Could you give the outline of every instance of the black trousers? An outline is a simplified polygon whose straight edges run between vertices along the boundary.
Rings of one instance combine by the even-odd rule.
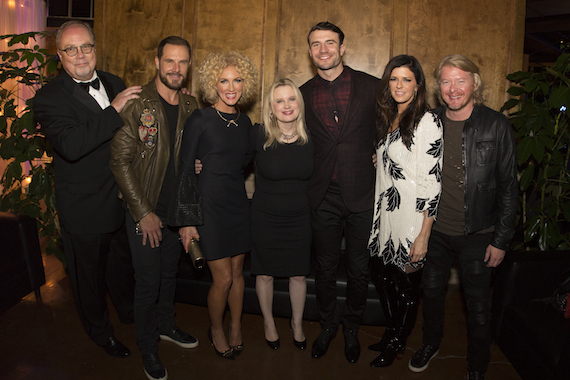
[[[343,201],[338,184],[332,182],[322,202],[317,210],[312,210],[311,222],[313,231],[313,248],[316,259],[316,294],[321,326],[325,328],[338,329],[339,323],[343,323],[345,329],[359,329],[366,302],[369,277],[369,254],[367,246],[372,223],[373,210],[357,213],[349,212]],[[341,256],[341,241],[343,230],[346,241],[346,252],[344,258],[347,270],[347,286],[346,301],[343,307],[337,301],[337,295],[336,274]]]
[[[109,320],[106,295],[108,291],[122,323],[132,323],[134,319],[133,308],[134,283],[132,262],[124,225],[121,229],[112,233],[96,234],[72,234],[62,228],[62,241],[67,263],[66,271],[70,280],[72,291],[80,319],[89,337],[98,345],[104,345],[113,334],[113,326]]]
[[[179,240],[178,230],[166,226],[166,220],[161,218],[164,227],[162,231],[162,240],[158,247],[152,248],[147,240],[146,245],[142,245],[142,235],[137,235],[135,231],[135,224],[128,210],[125,216],[128,235],[132,253],[136,284],[135,289],[134,307],[135,313],[135,332],[138,346],[142,354],[150,354],[157,353],[159,336],[161,332],[169,331],[175,327],[175,311],[174,302],[176,286],[176,278],[180,256],[182,251],[182,246]]]
[[[430,237],[426,263],[422,275],[424,324],[424,343],[439,347],[443,335],[445,300],[446,287],[448,282],[450,269],[456,255],[459,259],[461,280],[467,307],[468,349],[467,359],[470,370],[485,372],[489,364],[491,337],[490,330],[491,302],[490,287],[492,268],[488,268],[484,260],[485,252],[492,239],[492,233],[476,234],[465,236],[451,236],[433,231]]]

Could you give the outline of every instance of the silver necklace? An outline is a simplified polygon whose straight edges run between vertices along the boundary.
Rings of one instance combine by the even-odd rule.
[[[290,135],[285,135],[287,134],[282,133],[282,135],[281,135],[284,140],[288,142],[289,141],[293,139],[298,135],[297,131],[294,132],[294,133]]]
[[[227,122],[227,123],[226,127],[229,128],[231,124],[232,125],[236,127],[238,127],[238,125],[237,121],[240,115],[240,111],[239,108],[236,107],[238,114],[236,118],[232,120],[233,119],[227,119],[224,117],[222,115],[215,107],[213,107],[216,111],[218,115],[223,121]]]

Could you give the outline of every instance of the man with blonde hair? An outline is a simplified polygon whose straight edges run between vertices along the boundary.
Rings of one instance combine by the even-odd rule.
[[[504,115],[484,106],[482,94],[483,85],[477,65],[463,55],[452,55],[443,58],[434,72],[436,90],[439,100],[446,105],[435,110],[444,124],[444,163],[442,173],[442,191],[437,220],[434,224],[428,247],[427,259],[422,278],[424,327],[423,344],[409,361],[409,369],[414,372],[422,372],[429,366],[430,360],[438,354],[443,333],[445,296],[450,268],[455,258],[459,261],[462,282],[467,306],[468,348],[467,360],[470,380],[482,379],[487,369],[490,357],[490,311],[491,307],[490,284],[492,269],[501,263],[514,233],[514,221],[518,199],[517,165],[512,127]]]

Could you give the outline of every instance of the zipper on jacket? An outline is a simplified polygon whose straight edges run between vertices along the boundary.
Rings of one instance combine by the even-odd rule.
[[[156,153],[153,157],[153,161],[151,165],[151,171],[150,169],[149,179],[147,184],[146,195],[147,199],[149,199],[150,191],[150,186],[152,179],[156,161]]]
[[[132,167],[132,168],[136,167],[140,160],[145,158],[145,152],[144,150],[140,152],[139,157],[137,157],[137,159],[133,162]]]

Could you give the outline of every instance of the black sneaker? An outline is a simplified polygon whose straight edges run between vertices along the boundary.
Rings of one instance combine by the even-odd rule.
[[[152,354],[143,354],[142,356],[144,372],[149,380],[166,380],[168,377],[167,372],[159,357],[157,353]]]
[[[474,371],[469,370],[468,376],[468,380],[484,380],[484,372]]]
[[[428,368],[430,361],[439,353],[439,348],[427,344],[423,344],[418,350],[411,358],[408,366],[411,371],[418,373],[423,371]]]
[[[183,331],[177,327],[173,327],[175,328],[171,330],[160,334],[160,339],[172,342],[183,348],[193,348],[197,347],[199,343],[197,339],[191,335]]]

